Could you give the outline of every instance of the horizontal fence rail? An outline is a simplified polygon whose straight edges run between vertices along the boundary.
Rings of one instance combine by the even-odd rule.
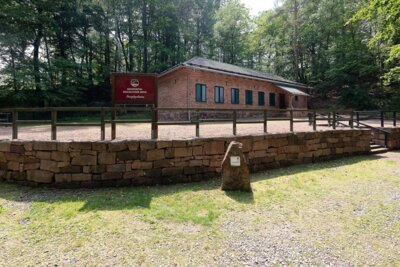
[[[104,141],[106,138],[106,126],[111,124],[111,139],[115,140],[117,135],[116,126],[119,124],[151,124],[151,139],[158,139],[158,126],[181,125],[191,125],[195,126],[196,132],[196,137],[200,137],[200,125],[212,123],[232,123],[232,131],[233,135],[237,136],[237,126],[241,124],[263,124],[263,132],[268,133],[268,122],[277,121],[287,121],[292,133],[296,123],[308,123],[315,132],[319,126],[335,128],[339,127],[362,128],[368,128],[381,133],[385,133],[386,139],[389,132],[383,129],[389,120],[395,128],[397,125],[398,115],[399,111],[350,111],[294,109],[221,109],[199,108],[166,108],[144,107],[61,107],[57,108],[24,108],[0,109],[0,126],[12,126],[12,139],[18,139],[18,130],[21,125],[45,124],[51,126],[51,140],[57,140],[57,127],[100,127],[100,140]],[[59,115],[65,112],[84,112],[95,113],[98,118],[98,122],[89,122],[83,123],[59,121]],[[177,121],[160,121],[157,116],[163,112],[181,112],[189,114],[189,119]],[[117,119],[117,113],[140,112],[150,115],[145,119]],[[26,113],[44,113],[49,115],[49,119],[31,120],[33,119],[25,120],[19,119],[20,115]],[[210,112],[217,114],[229,114],[231,118],[215,119],[201,118],[201,113]],[[259,119],[240,119],[238,114],[242,112],[252,113],[258,115]],[[372,126],[364,122],[371,120],[379,120],[381,128]],[[305,114],[305,116],[295,116],[295,112]],[[278,117],[270,114],[284,114],[284,116]],[[327,124],[321,124],[322,121]]]

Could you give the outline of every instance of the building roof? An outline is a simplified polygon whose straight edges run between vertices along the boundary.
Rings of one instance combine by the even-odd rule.
[[[283,90],[293,95],[304,96],[310,96],[310,95],[295,88],[291,87],[290,87],[279,85],[276,86]]]
[[[233,75],[242,76],[252,78],[260,79],[269,81],[278,85],[282,85],[298,87],[303,88],[308,88],[308,86],[292,81],[286,79],[280,76],[270,73],[258,71],[252,69],[241,67],[234,65],[220,62],[199,57],[195,57],[183,63],[165,71],[160,74],[160,76],[163,76],[177,68],[184,66],[196,68],[201,69],[221,72]]]

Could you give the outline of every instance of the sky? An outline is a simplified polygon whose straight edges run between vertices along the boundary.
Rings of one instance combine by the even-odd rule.
[[[276,0],[241,0],[250,10],[252,16],[254,16],[258,15],[258,13],[266,10],[271,9],[274,7]]]

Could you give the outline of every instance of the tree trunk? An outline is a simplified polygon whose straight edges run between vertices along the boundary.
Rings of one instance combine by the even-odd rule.
[[[298,0],[293,0],[293,37],[292,44],[294,59],[293,57],[294,71],[294,77],[296,81],[300,81],[301,77],[300,73],[300,69],[299,65],[300,61],[299,56],[300,52],[299,43],[299,28],[298,15],[299,7]]]
[[[15,57],[15,53],[12,47],[10,47],[11,62],[13,82],[13,88],[16,92],[18,89],[16,74]]]
[[[132,12],[133,12],[132,8],[131,1],[129,1],[128,8],[128,49],[129,59],[129,63],[127,68],[129,72],[132,72],[134,68],[134,50],[133,45],[134,41],[133,30],[133,23]]]
[[[110,34],[109,23],[108,14],[106,14],[105,30],[104,35],[105,39],[104,56],[104,62],[103,77],[104,83],[107,87],[108,86],[110,85],[110,81],[111,61],[111,55],[110,38]]]
[[[48,72],[50,84],[50,88],[53,89],[55,89],[54,84],[54,80],[52,68],[50,57],[50,55],[48,43],[46,36],[45,35],[44,39],[46,51],[46,56],[48,67]]]
[[[143,41],[143,66],[142,70],[144,73],[148,72],[148,26],[148,11],[147,0],[143,0],[142,9],[142,21]]]
[[[33,45],[33,59],[34,73],[35,89],[38,91],[42,90],[41,89],[40,67],[40,61],[39,57],[40,55],[40,48],[41,40],[43,36],[42,26],[40,24],[37,29],[35,39]]]

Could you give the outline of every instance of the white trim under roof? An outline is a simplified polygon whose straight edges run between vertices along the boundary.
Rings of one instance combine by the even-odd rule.
[[[310,96],[309,94],[305,93],[298,89],[291,87],[284,86],[276,84],[274,84],[278,87],[286,92],[287,92],[293,95],[304,96]]]

